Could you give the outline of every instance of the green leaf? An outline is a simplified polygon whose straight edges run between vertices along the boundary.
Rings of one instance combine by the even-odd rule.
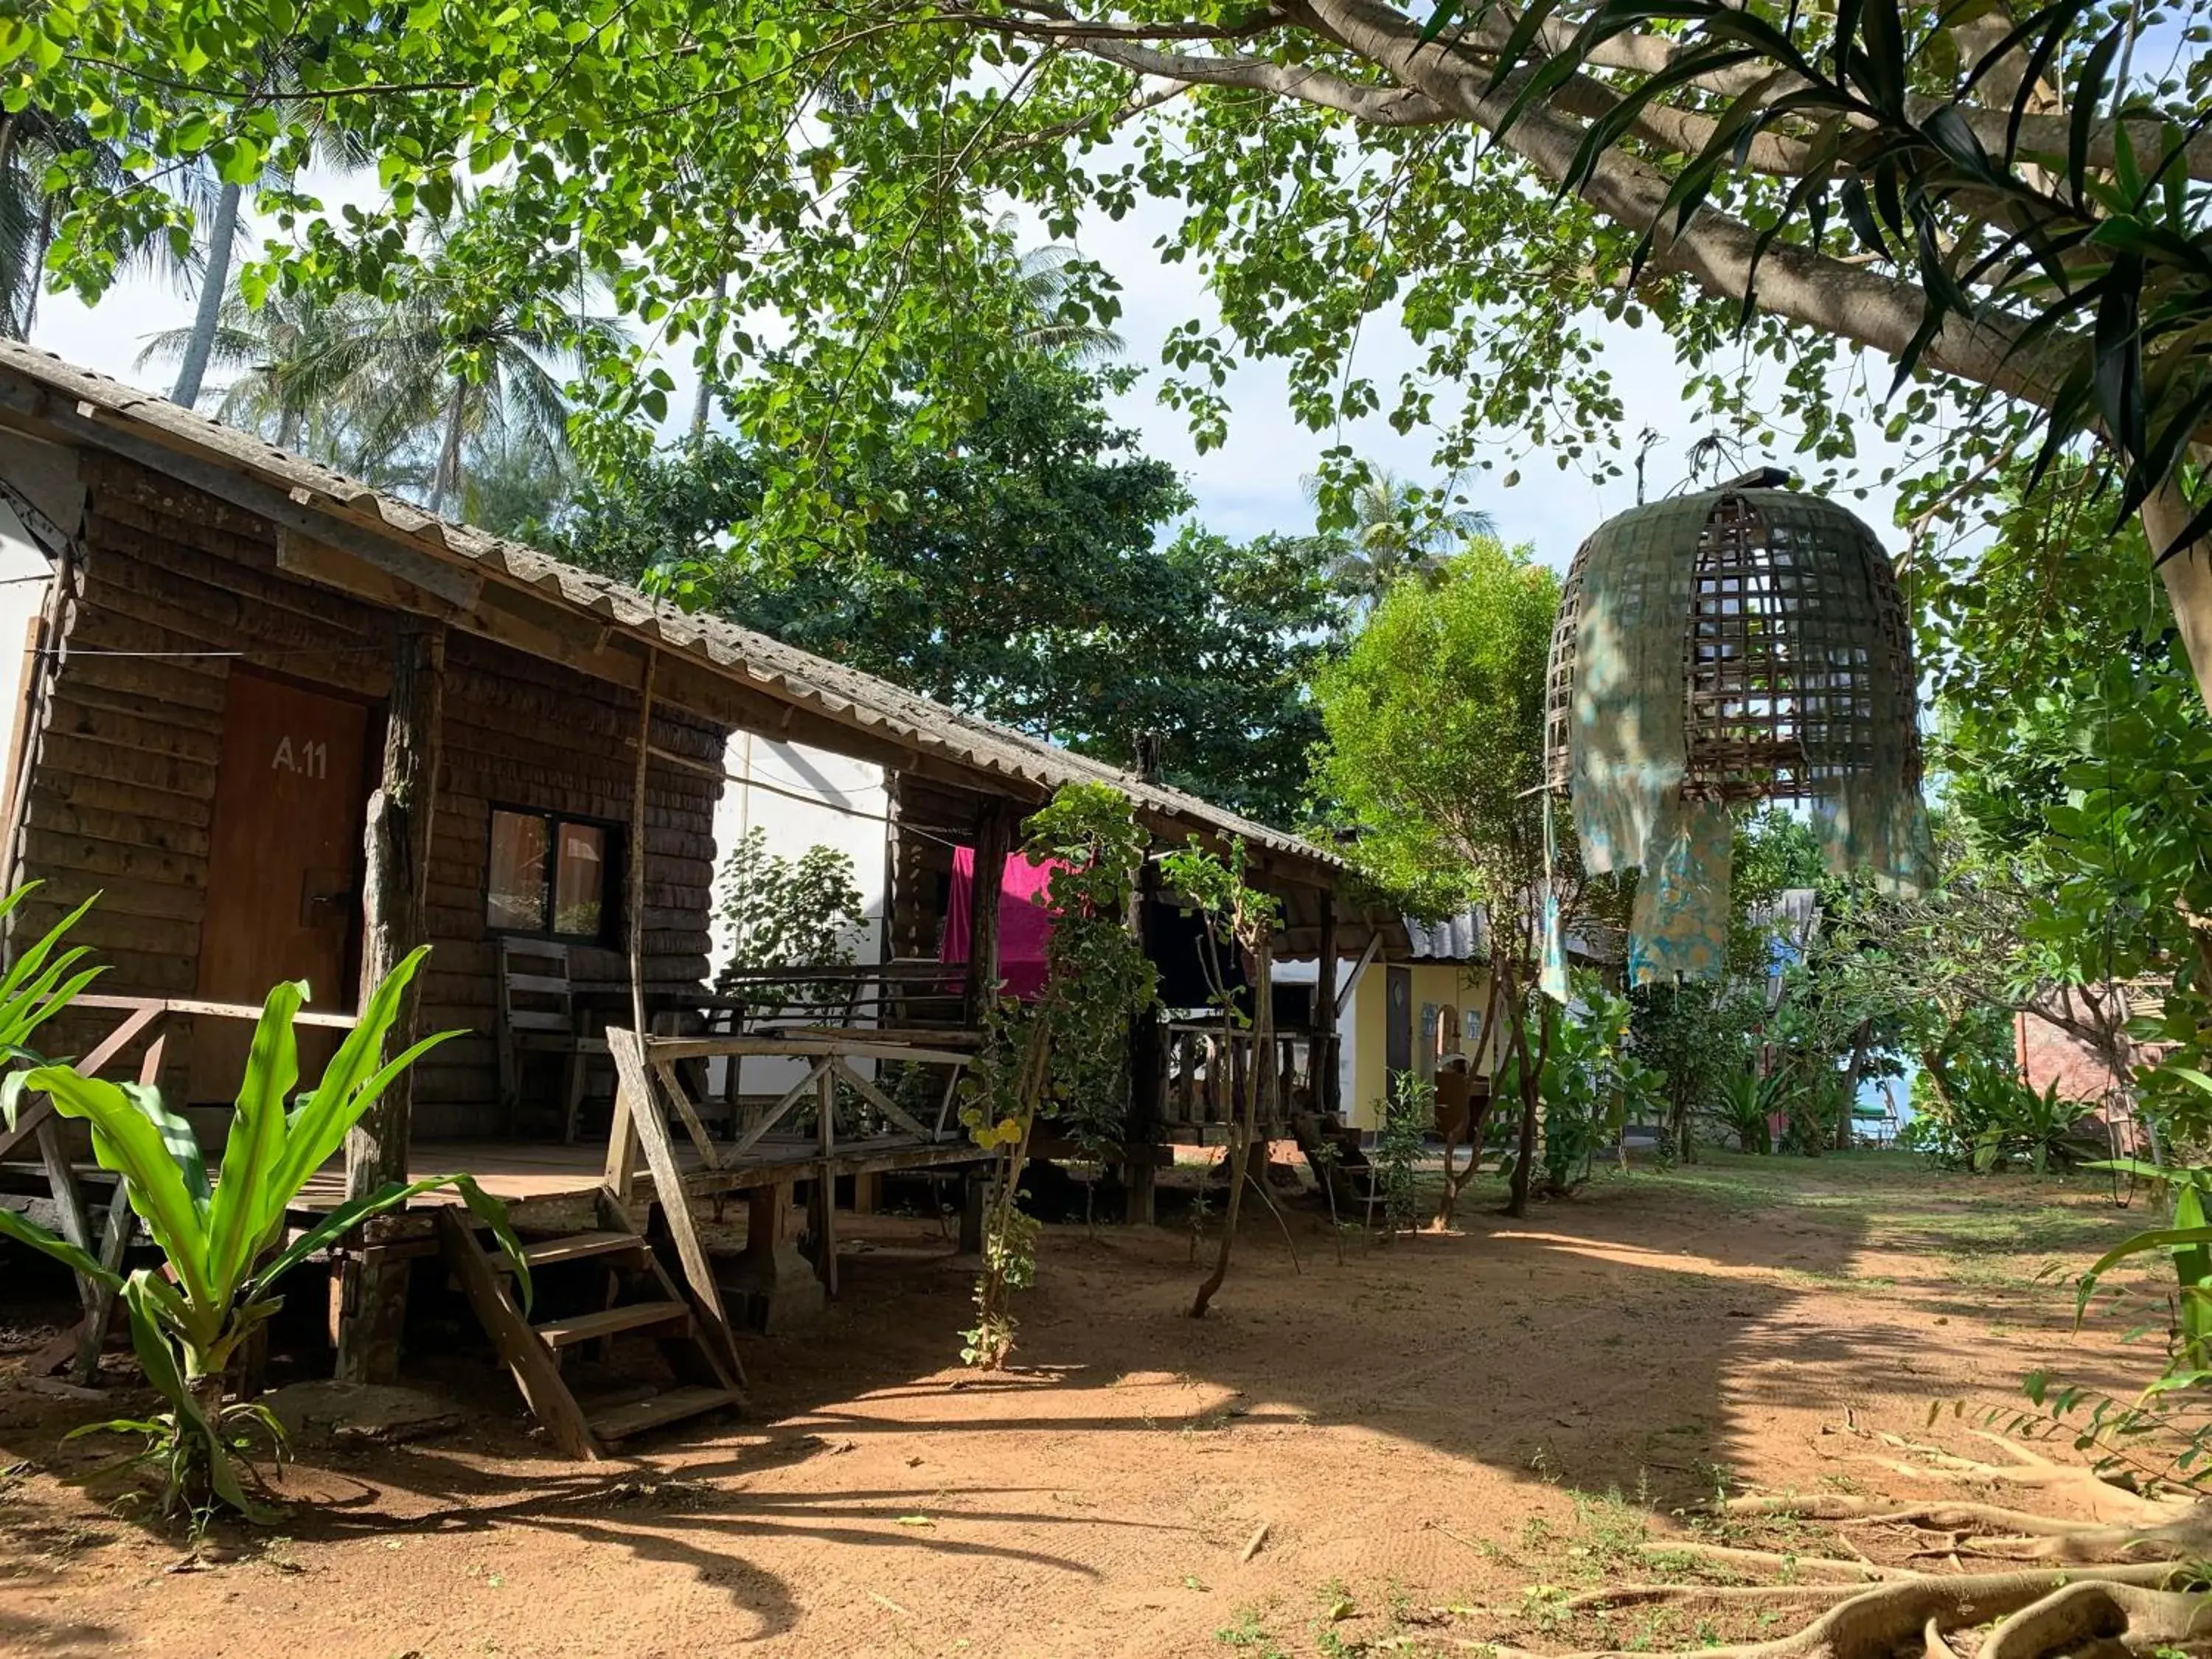
[[[308,993],[304,981],[284,981],[270,989],[254,1030],[222,1163],[221,1174],[207,1212],[209,1275],[224,1297],[243,1278],[275,1228],[280,1227],[296,1187],[285,1187],[277,1177],[288,1147],[287,1104],[299,1079],[294,1021]]]
[[[181,1435],[188,1433],[202,1443],[208,1462],[210,1483],[216,1496],[250,1519],[264,1524],[275,1519],[275,1512],[247,1498],[233,1461],[219,1431],[203,1410],[162,1328],[152,1271],[140,1268],[124,1283],[121,1294],[136,1353],[150,1384],[169,1401]]]
[[[372,993],[311,1096],[289,1115],[284,1152],[270,1177],[283,1191],[295,1192],[338,1150],[349,1131],[394,1077],[430,1048],[458,1032],[441,1033],[413,1046],[391,1065],[378,1070],[385,1038],[397,1018],[406,988],[430,948],[425,945],[411,951]]]
[[[131,1204],[168,1259],[189,1300],[204,1308],[217,1302],[207,1272],[204,1207],[190,1190],[162,1133],[120,1087],[105,1080],[83,1078],[71,1068],[49,1066],[31,1073],[27,1086],[46,1091],[59,1112],[92,1124],[94,1154],[101,1167],[123,1176]]]
[[[77,1246],[38,1225],[11,1208],[0,1205],[0,1235],[46,1254],[78,1274],[117,1289],[123,1282],[120,1276],[103,1267],[95,1259]]]

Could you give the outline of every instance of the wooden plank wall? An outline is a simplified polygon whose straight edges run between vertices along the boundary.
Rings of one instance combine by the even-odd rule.
[[[905,773],[887,774],[895,832],[891,838],[889,915],[892,955],[899,958],[935,959],[943,939],[945,895],[951,871],[952,854],[948,839],[973,845],[972,826],[982,801],[976,794]],[[929,834],[915,834],[908,825],[926,829]],[[960,835],[947,836],[947,830],[961,829]]]
[[[125,460],[87,455],[86,559],[69,632],[71,648],[41,732],[23,818],[23,875],[46,884],[15,921],[15,937],[33,938],[94,890],[102,898],[74,936],[110,966],[102,990],[187,995],[195,991],[226,677],[240,663],[329,691],[380,702],[388,690],[389,617],[375,607],[278,573],[273,530],[257,518]],[[422,1137],[490,1134],[500,1125],[492,1038],[496,949],[483,922],[489,810],[493,801],[628,823],[635,695],[458,632],[451,640],[430,903],[434,953],[424,989],[428,1026],[469,1030],[437,1052],[418,1077],[415,1133]],[[646,974],[653,981],[697,981],[706,975],[716,781],[659,769],[647,778]],[[673,709],[656,714],[653,741],[672,751],[719,762],[726,728]],[[626,969],[620,950],[578,950],[576,975],[621,978]],[[105,1016],[62,1025],[48,1046],[72,1053],[111,1021]],[[164,1083],[180,1088],[189,1064],[189,1031],[172,1036]]]
[[[427,1057],[417,1079],[418,1133],[491,1134],[500,1130],[498,1118],[474,1108],[494,1100],[496,943],[483,926],[490,810],[508,805],[627,824],[631,811],[635,696],[471,635],[449,641],[443,750],[430,875],[429,927],[436,945],[423,989],[426,1030],[470,1029]],[[715,855],[712,822],[720,782],[663,767],[648,771],[645,830],[644,972],[648,981],[700,982],[708,973],[708,907]],[[727,731],[675,710],[656,709],[653,740],[658,747],[720,765]],[[627,981],[627,964],[612,913],[604,948],[571,945],[572,977]],[[427,1113],[426,1101],[457,1109]],[[609,896],[619,906],[620,883]]]

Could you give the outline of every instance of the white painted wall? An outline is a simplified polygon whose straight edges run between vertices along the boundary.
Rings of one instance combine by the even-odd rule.
[[[0,495],[0,771],[12,751],[22,712],[18,691],[24,684],[25,649],[30,626],[45,604],[51,579],[50,562],[32,538],[3,495]],[[70,536],[82,528],[82,495],[73,451],[9,432],[0,434],[0,473]],[[0,775],[0,804],[3,804],[13,781]]]
[[[872,963],[882,960],[886,885],[887,787],[884,768],[801,744],[777,742],[741,731],[731,738],[723,763],[729,776],[715,812],[714,830],[718,857],[725,858],[748,829],[761,828],[770,852],[793,860],[815,844],[829,845],[851,856],[867,921],[854,952],[857,961]],[[740,1079],[744,1094],[780,1094],[805,1075],[799,1061],[752,1060],[744,1063]],[[710,972],[719,972],[732,948],[732,931],[717,918],[713,924]],[[718,869],[714,901],[718,913],[724,890]],[[716,1091],[722,1086],[719,1066],[710,1079]],[[774,788],[751,787],[753,780]]]
[[[1343,1116],[1349,1121],[1355,1109],[1359,1022],[1355,1014],[1359,986],[1367,975],[1381,975],[1383,970],[1379,960],[1364,965],[1357,958],[1340,958],[1336,971],[1336,988],[1344,1012],[1338,1025],[1339,1094]],[[1273,978],[1285,984],[1315,985],[1318,975],[1317,958],[1280,960],[1272,968]]]

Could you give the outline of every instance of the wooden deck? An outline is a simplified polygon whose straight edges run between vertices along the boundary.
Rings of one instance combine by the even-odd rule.
[[[497,1140],[417,1142],[410,1150],[409,1179],[459,1172],[472,1175],[485,1192],[512,1204],[587,1198],[602,1182],[606,1152],[602,1146]],[[823,1162],[819,1146],[810,1137],[785,1142],[769,1139],[752,1146],[740,1167],[709,1172],[695,1148],[679,1139],[673,1148],[688,1189],[699,1176],[696,1196],[810,1177]],[[831,1173],[840,1176],[974,1162],[986,1156],[964,1138],[957,1141],[895,1141],[887,1137],[849,1144],[830,1160]],[[334,1158],[303,1188],[295,1209],[319,1212],[335,1208],[343,1199],[343,1161]],[[431,1209],[460,1201],[449,1189],[417,1197],[410,1206]],[[642,1196],[653,1188],[651,1172],[641,1170],[635,1177]]]

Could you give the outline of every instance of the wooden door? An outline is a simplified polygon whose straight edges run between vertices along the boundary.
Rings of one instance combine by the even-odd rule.
[[[202,929],[198,988],[204,999],[259,1005],[274,983],[303,978],[311,987],[310,1007],[343,1011],[355,1006],[352,950],[359,913],[358,880],[367,791],[365,757],[370,711],[362,704],[235,670],[228,683],[222,751],[213,816],[206,907]],[[203,1018],[194,1021],[190,1094],[195,1103],[234,1100],[250,1044],[250,1022]],[[335,1032],[301,1029],[302,1082],[316,1079],[337,1042]]]
[[[1385,1044],[1386,1087],[1396,1074],[1413,1069],[1414,1060],[1411,970],[1404,966],[1386,965],[1386,1021]]]

